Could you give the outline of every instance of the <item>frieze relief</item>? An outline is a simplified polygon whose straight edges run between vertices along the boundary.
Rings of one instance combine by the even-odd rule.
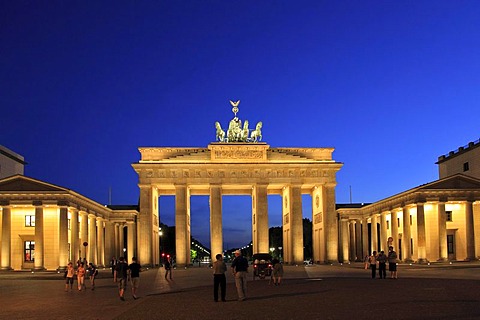
[[[271,178],[285,178],[294,179],[298,177],[305,178],[321,178],[330,177],[328,171],[323,171],[315,169],[245,169],[182,169],[144,169],[142,176],[147,179],[157,178],[162,179],[176,179],[180,178],[191,179],[220,178]]]

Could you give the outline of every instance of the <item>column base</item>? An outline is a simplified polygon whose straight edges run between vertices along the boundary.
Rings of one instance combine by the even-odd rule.
[[[31,270],[34,271],[44,271],[47,269],[43,267],[35,267]]]
[[[438,262],[448,262],[448,259],[446,258],[441,258],[436,261]]]
[[[0,267],[0,271],[10,271],[15,270],[13,268],[9,267]]]
[[[421,258],[423,259],[419,259],[415,262],[418,264],[427,264],[430,262],[426,259],[425,259]]]

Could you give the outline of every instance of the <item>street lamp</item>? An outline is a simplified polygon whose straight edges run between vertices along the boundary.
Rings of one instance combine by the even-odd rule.
[[[126,250],[128,249],[124,248],[123,249],[123,253],[125,260],[127,258],[126,255]]]

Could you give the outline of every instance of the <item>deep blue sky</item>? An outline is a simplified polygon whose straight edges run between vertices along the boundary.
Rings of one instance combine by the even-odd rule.
[[[263,120],[263,139],[273,147],[335,147],[334,160],[345,163],[337,177],[337,202],[349,202],[351,185],[353,202],[373,202],[438,178],[437,157],[479,138],[478,126],[480,117],[480,1],[102,1],[1,1],[0,3],[0,144],[26,157],[26,175],[71,189],[106,205],[112,187],[112,204],[135,204],[138,200],[137,176],[130,164],[139,160],[138,146],[174,146],[205,147],[215,139],[214,121],[220,121],[225,128],[233,115],[228,100],[241,100],[239,118],[253,124]],[[228,246],[249,242],[250,234],[250,213],[237,208],[250,206],[249,197],[224,197],[224,238]],[[192,233],[205,242],[208,238],[208,198],[193,199]],[[161,199],[161,220],[173,225],[172,199]],[[271,225],[280,225],[280,200],[270,196]]]

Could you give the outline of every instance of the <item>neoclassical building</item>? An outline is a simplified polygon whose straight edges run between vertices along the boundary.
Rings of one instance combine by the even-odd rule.
[[[87,198],[71,190],[21,175],[15,175],[0,180],[0,270],[18,270],[22,269],[43,270],[64,269],[69,261],[77,261],[80,257],[101,266],[108,265],[111,258],[121,256],[132,257],[136,250],[136,219],[138,212],[135,206],[116,207],[112,209]]]
[[[480,258],[480,142],[476,141],[438,158],[439,172],[440,179],[411,189],[371,204],[354,206],[337,206],[340,224],[339,235],[341,242],[339,249],[340,261],[360,261],[366,255],[374,251],[387,250],[390,245],[399,253],[400,259],[406,262],[430,262],[452,260],[468,261]]]
[[[265,143],[225,142],[210,143],[207,148],[151,147],[139,148],[142,160],[132,165],[139,177],[140,197],[140,208],[137,220],[138,226],[138,258],[145,264],[159,264],[159,253],[154,244],[159,243],[158,222],[161,217],[158,204],[159,198],[164,195],[175,195],[176,261],[178,265],[190,265],[190,197],[197,195],[208,195],[210,199],[210,233],[212,256],[223,251],[222,208],[222,195],[250,195],[252,200],[250,216],[252,223],[253,253],[269,252],[268,194],[282,195],[283,254],[285,263],[303,263],[303,231],[302,194],[311,195],[312,200],[313,242],[313,253],[316,261],[338,261],[338,227],[335,200],[336,172],[341,168],[342,164],[332,159],[333,148],[272,148]]]

